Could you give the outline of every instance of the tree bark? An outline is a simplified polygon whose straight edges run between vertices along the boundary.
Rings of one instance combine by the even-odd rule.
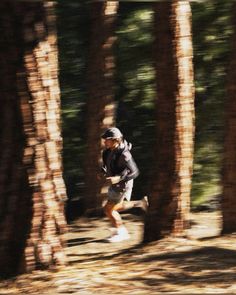
[[[62,144],[60,120],[60,96],[58,82],[58,71],[55,20],[53,2],[39,1],[4,1],[0,3],[1,14],[0,19],[1,34],[0,39],[0,73],[1,115],[0,122],[3,127],[0,136],[1,145],[0,162],[0,192],[1,196],[0,231],[0,252],[1,276],[8,276],[21,272],[30,271],[39,267],[45,267],[64,264],[66,259],[63,249],[63,234],[66,229],[63,200],[66,200],[66,192],[62,174],[62,165],[61,154]]]
[[[160,2],[155,5],[155,29],[154,33],[156,37],[155,46],[156,87],[157,91],[156,110],[156,145],[155,154],[156,160],[150,197],[150,209],[145,222],[144,240],[145,242],[161,239],[167,235],[182,236],[188,224],[190,204],[191,176],[192,175],[193,155],[194,117],[194,95],[192,55],[193,57],[191,34],[191,13],[189,1],[176,1],[171,2]]]
[[[228,71],[227,92],[227,97],[225,113],[225,134],[224,149],[223,164],[222,162],[223,170],[223,174],[222,181],[223,185],[222,202],[222,222],[223,220],[222,232],[223,234],[235,232],[236,230],[236,187],[236,136],[235,138],[236,130],[236,119],[235,115],[236,111],[236,87],[235,83],[236,75],[236,4],[233,2],[232,17],[232,21],[234,32],[232,39],[232,49],[229,67]]]
[[[101,154],[102,146],[101,135],[105,129],[114,125],[115,119],[114,85],[113,83],[115,63],[114,59],[113,50],[115,42],[114,29],[118,5],[118,1],[99,1],[91,3],[91,37],[88,70],[88,89],[87,112],[87,143],[85,167],[85,178],[86,190],[85,203],[87,210],[101,206],[101,195],[107,190],[103,186],[102,182],[98,180],[98,175],[100,171],[101,163]]]

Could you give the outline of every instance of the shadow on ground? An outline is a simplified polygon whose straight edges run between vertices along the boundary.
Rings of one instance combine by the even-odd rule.
[[[193,294],[220,293],[229,294],[236,293],[235,273],[236,269],[236,235],[219,236],[220,230],[220,217],[218,212],[192,213],[192,227],[188,233],[188,238],[168,238],[148,244],[142,244],[143,226],[143,216],[128,214],[123,215],[127,227],[131,235],[131,239],[120,243],[111,244],[104,241],[109,234],[109,223],[105,217],[97,218],[79,218],[70,224],[70,231],[66,236],[68,243],[66,250],[69,264],[61,269],[42,272],[38,271],[31,274],[20,276],[14,280],[3,282],[0,288],[0,294],[78,294],[82,295],[99,294],[104,295],[109,294],[127,294],[131,295],[172,293],[173,294]]]

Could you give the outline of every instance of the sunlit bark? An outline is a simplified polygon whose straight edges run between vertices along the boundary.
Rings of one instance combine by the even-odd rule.
[[[227,98],[225,117],[226,121],[225,128],[225,145],[223,161],[223,193],[222,204],[223,226],[222,233],[230,233],[236,231],[236,115],[236,86],[235,82],[236,76],[236,3],[233,4],[232,18],[234,33],[232,41],[232,49],[230,61],[230,65],[228,71]]]
[[[91,29],[90,46],[88,78],[88,86],[89,96],[87,100],[87,145],[85,167],[85,172],[86,193],[85,200],[87,209],[101,206],[101,195],[103,191],[102,183],[98,180],[97,176],[99,172],[101,164],[101,155],[102,143],[100,137],[105,128],[109,127],[114,125],[115,117],[114,89],[113,78],[115,65],[113,51],[115,41],[114,28],[118,6],[118,1],[96,1],[91,3]]]
[[[0,134],[1,147],[0,156],[0,199],[1,205],[0,234],[0,253],[1,275],[9,275],[22,271],[29,271],[39,267],[48,267],[52,265],[64,264],[66,259],[63,249],[63,243],[62,235],[66,229],[63,201],[66,197],[66,193],[62,173],[61,149],[62,143],[60,124],[60,99],[58,83],[57,52],[54,10],[52,2],[40,1],[0,1],[0,26],[1,30],[0,39],[0,68],[1,122],[2,130]]]
[[[144,240],[149,241],[156,240],[170,234],[176,236],[183,235],[188,223],[189,216],[191,181],[193,158],[194,114],[194,95],[193,76],[191,28],[191,13],[190,6],[188,1],[171,1],[155,3],[155,28],[154,32],[156,37],[154,55],[155,53],[156,81],[157,91],[156,110],[157,128],[156,139],[157,139],[155,152],[156,164],[154,171],[152,190],[150,197],[150,209],[146,219],[145,227]]]

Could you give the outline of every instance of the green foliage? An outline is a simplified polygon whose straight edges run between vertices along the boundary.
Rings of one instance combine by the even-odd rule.
[[[63,137],[63,152],[64,176],[69,197],[80,194],[80,185],[83,181],[83,158],[85,146],[84,129],[85,113],[84,111],[85,107],[87,87],[86,82],[86,68],[88,47],[89,25],[88,13],[86,1],[75,1],[59,0],[57,7],[59,59],[61,96],[62,105]]]
[[[192,2],[194,59],[196,98],[196,134],[192,194],[192,207],[205,202],[214,195],[219,194],[221,190],[220,181],[224,121],[225,83],[227,65],[230,49],[230,37],[232,33],[230,22],[230,17],[232,1],[213,0],[215,1]],[[115,81],[116,88],[117,112],[117,124],[121,128],[127,140],[133,142],[133,153],[141,172],[135,183],[134,196],[140,197],[148,192],[149,179],[152,172],[152,149],[154,142],[154,106],[155,90],[154,71],[152,59],[152,43],[153,39],[152,28],[153,13],[151,3],[120,2],[120,6],[118,14],[117,43],[115,54],[117,66]],[[81,194],[79,187],[79,183],[83,182],[83,161],[85,145],[85,108],[87,91],[86,76],[89,30],[88,1],[78,1],[58,0],[58,20],[60,75],[60,80],[62,95],[62,107],[64,150],[64,165],[65,177],[70,196]]]
[[[209,199],[215,196],[220,194],[220,178],[221,156],[221,146],[215,142],[203,142],[201,146],[198,142],[195,152],[194,161],[193,183],[192,194],[192,206],[194,207],[202,203],[206,203]]]
[[[230,37],[232,33],[232,29],[230,25],[230,11],[232,3],[225,1],[207,1],[202,3],[192,3],[193,25],[194,64],[195,70],[196,103],[195,101],[196,111],[196,133],[194,167],[192,191],[192,205],[194,206],[202,202],[207,202],[213,195],[221,194],[220,177],[223,143],[224,125],[224,104],[226,97],[226,72],[230,49]]]

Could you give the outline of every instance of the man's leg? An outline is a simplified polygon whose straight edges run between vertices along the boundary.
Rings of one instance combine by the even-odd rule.
[[[116,229],[114,234],[109,238],[108,239],[109,242],[119,242],[124,240],[129,239],[129,234],[126,228],[123,224],[122,218],[118,212],[123,205],[122,202],[116,204],[110,201],[108,201],[104,208],[107,216],[110,219],[111,223],[115,228]]]
[[[134,208],[140,208],[145,212],[147,211],[148,207],[148,200],[146,195],[143,199],[134,201],[124,201],[121,203],[120,204],[117,210],[117,211],[121,212],[119,211],[124,211]]]
[[[123,225],[122,219],[119,213],[118,212],[119,208],[122,206],[122,202],[120,203],[115,204],[114,202],[110,201],[108,201],[105,206],[104,209],[105,213],[111,222],[112,226],[115,226],[113,227],[117,228]]]

